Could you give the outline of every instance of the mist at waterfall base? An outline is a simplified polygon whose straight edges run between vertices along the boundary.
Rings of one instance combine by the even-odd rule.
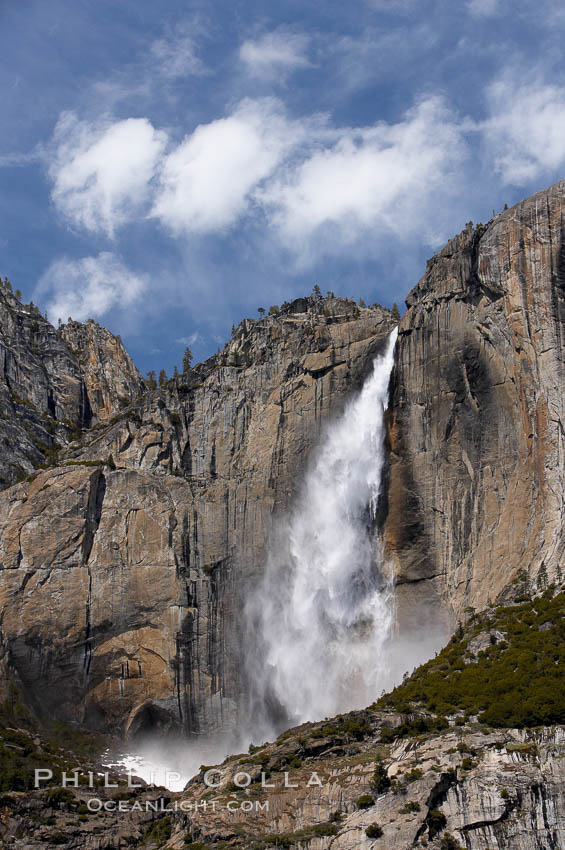
[[[124,752],[107,751],[103,757],[103,766],[140,778],[148,784],[166,788],[174,792],[182,791],[189,780],[198,773],[202,764],[213,765],[221,763],[228,754],[247,750],[250,742],[247,733],[231,731],[207,738],[189,739],[174,734],[166,737],[156,736],[148,736],[134,742],[131,750]]]
[[[245,664],[249,702],[239,729],[208,740],[147,740],[135,754],[122,759],[121,765],[149,782],[156,774],[156,782],[178,791],[202,764],[220,763],[229,753],[246,751],[249,745],[271,740],[288,727],[363,708],[400,681],[403,674],[429,658],[443,644],[448,633],[439,625],[424,621],[404,635],[394,634],[396,617],[392,570],[385,562],[374,526],[385,462],[385,415],[397,333],[394,329],[360,392],[347,405],[342,415],[328,426],[310,460],[299,496],[288,516],[278,522],[269,541],[268,559],[262,578],[249,595],[243,612],[246,625]],[[167,771],[178,771],[180,779],[167,782]]]

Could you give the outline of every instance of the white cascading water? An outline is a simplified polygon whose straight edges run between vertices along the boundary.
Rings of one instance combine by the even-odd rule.
[[[358,396],[349,402],[341,418],[330,426],[307,471],[302,492],[289,518],[281,524],[272,542],[265,575],[249,601],[247,611],[261,654],[251,660],[261,669],[249,670],[255,696],[254,720],[259,734],[268,730],[267,716],[276,705],[280,721],[303,722],[366,706],[378,696],[386,676],[387,662],[383,648],[390,635],[393,619],[392,590],[372,528],[379,496],[384,458],[384,420],[397,331],[390,334],[385,353],[375,359],[372,372]]]

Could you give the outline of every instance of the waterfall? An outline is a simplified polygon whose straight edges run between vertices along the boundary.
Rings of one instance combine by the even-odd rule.
[[[177,791],[202,763],[219,763],[228,753],[245,751],[249,744],[275,738],[283,729],[310,720],[317,720],[371,704],[384,688],[398,683],[403,672],[431,657],[444,643],[448,633],[435,612],[419,599],[417,607],[425,606],[425,619],[412,625],[406,633],[391,635],[395,614],[391,571],[387,569],[374,528],[384,461],[384,419],[397,332],[392,331],[383,354],[375,359],[371,373],[359,394],[349,401],[342,416],[327,428],[319,446],[312,454],[298,498],[285,519],[278,522],[269,543],[268,557],[262,579],[248,595],[244,613],[246,633],[245,657],[249,705],[237,728],[214,740],[173,740],[165,747],[161,738],[146,742],[134,752],[122,754],[116,764],[151,781],[155,773],[158,782]],[[180,779],[171,780],[171,771],[176,771]]]
[[[250,654],[252,702],[251,718],[259,734],[287,724],[319,719],[369,704],[379,695],[388,667],[383,647],[390,635],[393,620],[392,587],[373,529],[384,460],[384,420],[397,331],[392,331],[384,353],[374,360],[372,371],[359,394],[348,403],[342,416],[330,425],[307,470],[301,493],[287,518],[278,524],[270,544],[264,576],[248,600],[247,615],[257,652]]]

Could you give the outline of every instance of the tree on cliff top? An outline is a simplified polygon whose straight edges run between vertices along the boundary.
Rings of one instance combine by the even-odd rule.
[[[186,346],[183,358],[183,374],[186,374],[190,370],[193,358],[193,355],[191,351],[190,347]]]

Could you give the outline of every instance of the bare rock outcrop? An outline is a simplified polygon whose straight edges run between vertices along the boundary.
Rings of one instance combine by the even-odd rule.
[[[380,744],[378,731],[361,743],[351,742],[335,746],[314,727],[302,726],[273,743],[258,748],[253,755],[234,755],[208,773],[206,785],[203,769],[181,793],[143,786],[136,778],[110,774],[105,782],[89,788],[87,767],[68,752],[66,768],[84,780],[76,787],[46,787],[25,792],[3,792],[0,837],[6,846],[37,850],[53,846],[88,849],[165,846],[170,849],[221,847],[237,850],[275,850],[284,846],[296,850],[369,850],[382,846],[390,850],[413,848],[433,850],[517,850],[565,849],[565,728],[559,725],[530,731],[510,729],[486,730],[471,724],[465,728],[452,728],[441,734],[397,741],[392,746]],[[372,716],[372,722],[388,724],[399,718]],[[34,736],[36,755],[46,755],[40,738]],[[375,790],[375,770],[387,779]],[[17,738],[20,747],[28,742],[22,729]]]
[[[126,351],[120,337],[116,336],[93,320],[83,323],[72,320],[61,326],[60,337],[78,360],[84,385],[94,419],[91,424],[109,419],[139,395],[145,388],[143,380]]]
[[[201,776],[190,783],[183,797],[192,803],[189,825],[193,838],[207,847],[222,839],[235,848],[266,850],[284,845],[309,850],[370,850],[381,845],[389,850],[412,848],[483,850],[487,848],[534,850],[565,847],[565,768],[563,764],[565,736],[561,725],[533,731],[511,730],[450,729],[442,735],[400,741],[386,749],[373,739],[360,745],[326,749],[316,756],[303,758],[309,730],[299,728],[302,744],[294,754],[292,738],[262,748],[251,758],[232,757],[211,774],[209,780],[219,786],[214,791],[215,806],[203,802],[211,796]],[[386,782],[376,791],[374,777],[376,767],[385,768]],[[187,825],[183,825],[169,846],[181,848]],[[237,789],[251,777],[249,789]],[[374,757],[375,747],[382,761]]]
[[[144,383],[119,339],[93,321],[85,323],[71,322],[56,330],[33,304],[24,305],[4,283],[0,289],[0,486],[6,487],[32,472],[39,466],[55,463],[59,450],[77,436],[80,431],[114,415],[144,389]]]

